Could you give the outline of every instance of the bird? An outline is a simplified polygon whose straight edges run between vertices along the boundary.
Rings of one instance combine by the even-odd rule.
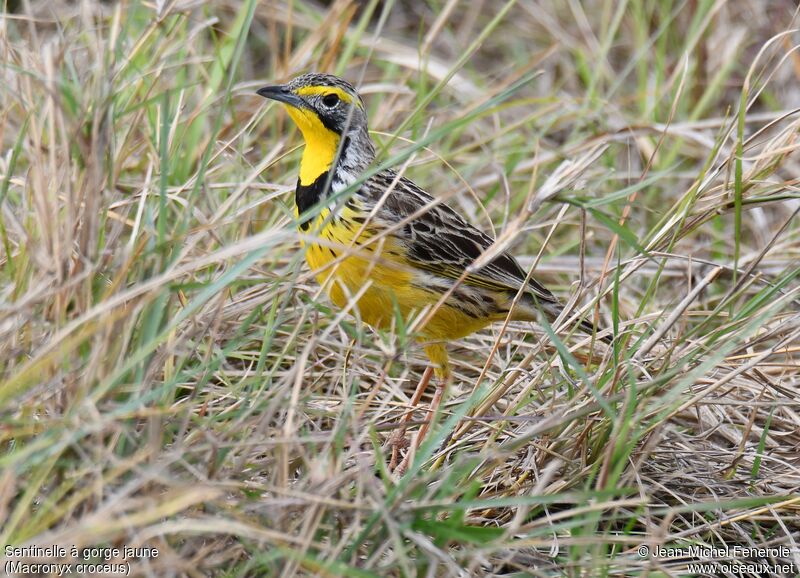
[[[556,320],[564,307],[552,292],[530,276],[510,253],[503,251],[487,260],[477,262],[496,242],[492,237],[469,223],[462,215],[392,168],[371,172],[377,152],[369,131],[365,103],[353,85],[338,76],[321,73],[306,73],[284,84],[265,86],[255,92],[262,97],[281,103],[300,131],[305,142],[295,192],[295,211],[302,245],[308,265],[337,308],[350,307],[366,324],[378,329],[390,327],[398,311],[406,321],[419,315],[423,322],[417,329],[417,337],[431,363],[425,370],[412,397],[410,409],[392,440],[391,470],[402,473],[408,465],[409,459],[426,435],[451,375],[446,343],[465,337],[496,321],[509,319],[519,321]],[[425,419],[402,463],[398,460],[405,445],[406,426],[434,374],[437,384]],[[587,334],[596,334],[595,326],[582,319],[579,327]],[[611,342],[605,334],[600,339]]]

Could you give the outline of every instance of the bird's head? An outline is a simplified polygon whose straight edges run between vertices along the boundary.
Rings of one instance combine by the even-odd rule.
[[[340,135],[368,124],[363,101],[353,86],[344,80],[329,74],[310,73],[297,77],[285,85],[267,86],[256,91],[258,95],[283,103],[293,119],[305,136],[307,131],[315,131],[328,130]]]
[[[261,96],[282,103],[301,131],[307,146],[301,165],[301,183],[311,182],[330,167],[334,160],[344,137],[347,146],[355,145],[352,152],[357,153],[368,162],[374,157],[374,151],[367,132],[367,117],[363,101],[353,86],[344,80],[329,74],[310,73],[298,77],[284,85],[266,86],[256,92]]]

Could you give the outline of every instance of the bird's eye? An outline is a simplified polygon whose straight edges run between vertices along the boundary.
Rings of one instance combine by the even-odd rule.
[[[340,101],[339,96],[334,93],[330,93],[325,95],[322,99],[322,104],[328,108],[333,108],[337,106]]]

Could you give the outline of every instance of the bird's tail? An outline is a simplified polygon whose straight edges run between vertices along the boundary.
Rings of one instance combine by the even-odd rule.
[[[603,334],[596,337],[609,345],[613,343],[613,335],[604,331],[602,327],[596,327],[591,323],[586,320],[580,320],[580,327],[582,331],[590,335],[598,334],[602,333]]]
[[[601,327],[596,327],[589,321],[582,319],[579,323],[580,330],[588,335],[603,334],[598,336],[597,338],[610,345],[613,341],[613,335],[606,331]],[[556,320],[561,314],[563,310],[563,306],[559,303],[552,303],[542,308],[550,323],[555,322]]]

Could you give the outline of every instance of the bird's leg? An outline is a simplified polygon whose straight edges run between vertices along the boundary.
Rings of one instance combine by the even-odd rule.
[[[449,376],[449,372],[447,355],[444,345],[434,344],[425,347],[425,350],[432,362],[436,364],[436,389],[428,410],[428,417],[421,427],[403,460],[393,471],[398,476],[403,474],[406,470],[411,462],[416,451],[422,443],[429,430],[441,403]]]
[[[390,443],[392,451],[389,467],[390,471],[394,471],[397,466],[400,450],[407,446],[406,437],[406,433],[407,425],[411,418],[428,384],[433,373],[433,367],[428,366],[425,370],[416,388],[411,401],[411,408],[406,412],[401,421],[400,427],[393,433],[390,439]]]
[[[421,427],[416,438],[413,446],[415,450],[418,449],[425,437],[433,421],[435,414],[439,407],[443,396],[446,382],[442,379],[437,379],[435,392],[428,410],[428,418]]]
[[[437,376],[435,392],[428,410],[428,417],[421,427],[403,460],[393,471],[396,475],[401,476],[406,470],[410,464],[416,451],[421,445],[431,426],[435,415],[438,410],[442,400],[446,383],[446,379],[441,379]]]

